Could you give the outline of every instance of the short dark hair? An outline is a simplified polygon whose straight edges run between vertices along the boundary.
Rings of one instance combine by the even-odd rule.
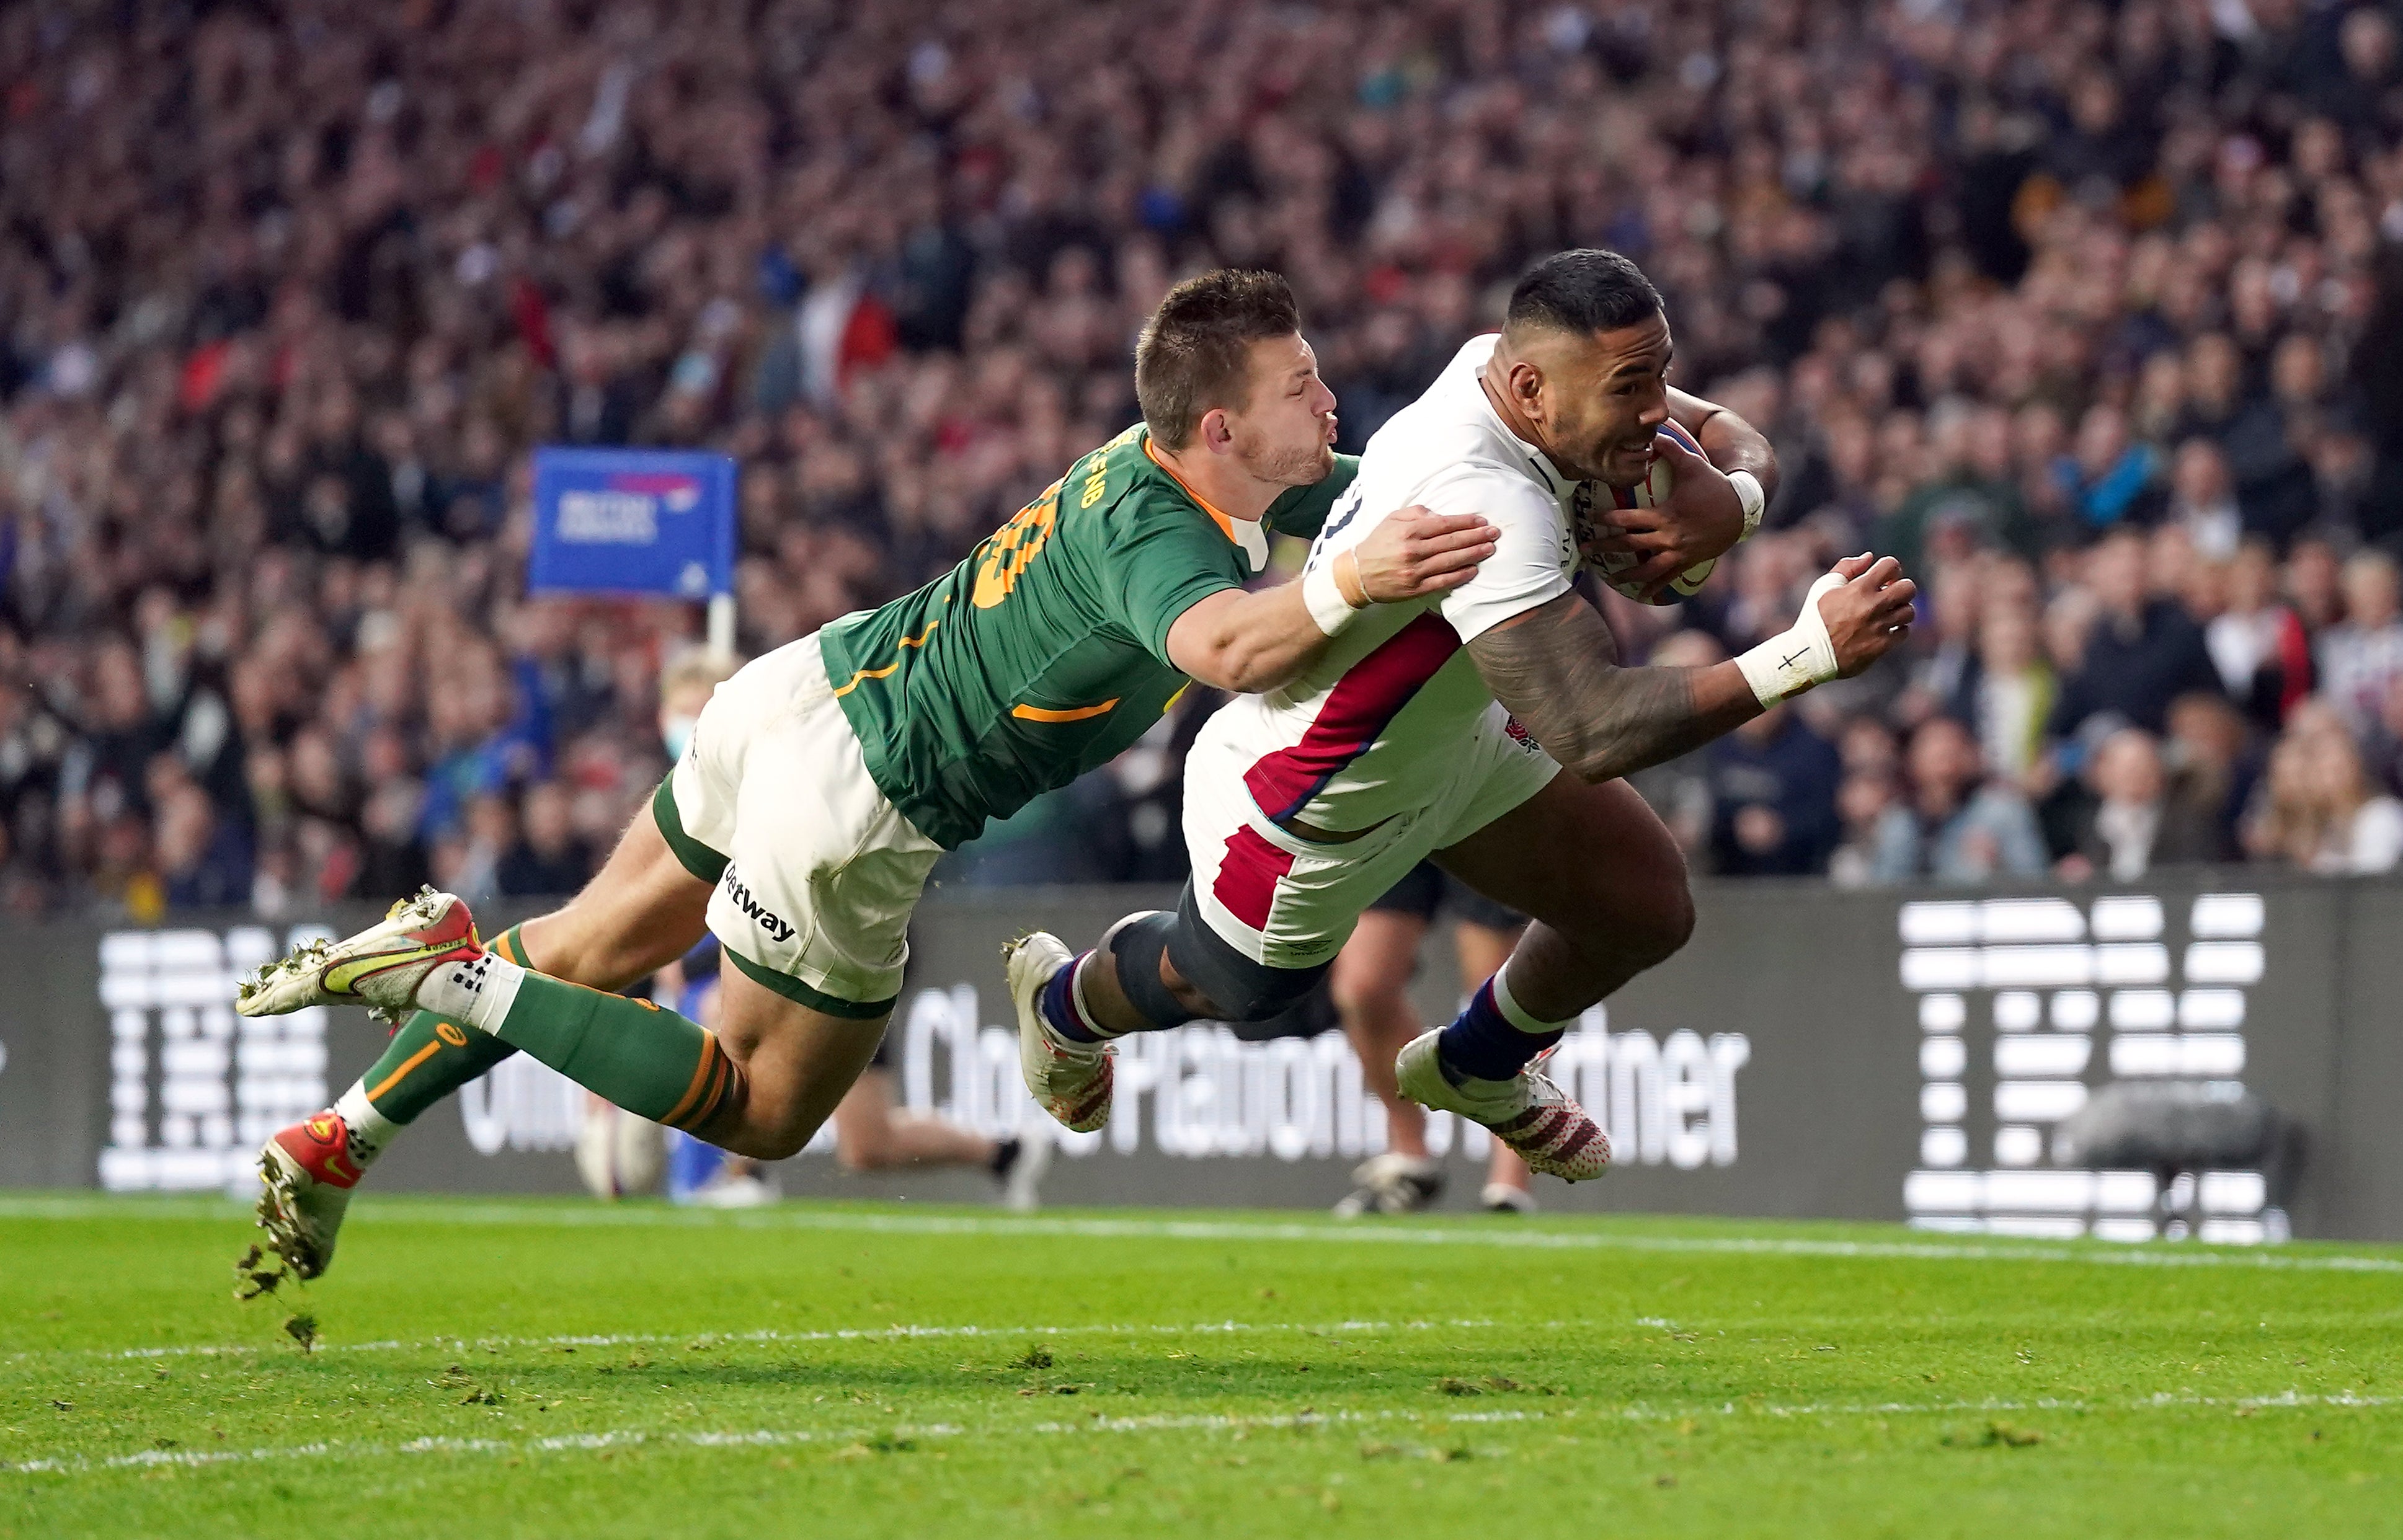
[[[1135,389],[1141,410],[1154,440],[1169,451],[1183,449],[1208,410],[1241,405],[1249,394],[1248,350],[1252,342],[1296,334],[1301,326],[1291,288],[1282,274],[1260,271],[1217,270],[1180,283],[1169,292],[1144,328],[1136,349]]]
[[[1588,248],[1564,251],[1540,261],[1526,272],[1513,290],[1507,313],[1507,327],[1514,332],[1535,329],[1587,334],[1615,330],[1641,323],[1664,309],[1659,292],[1632,260],[1612,250]]]

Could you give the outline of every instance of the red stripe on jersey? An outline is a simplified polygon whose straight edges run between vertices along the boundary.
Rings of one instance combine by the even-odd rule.
[[[1266,932],[1278,881],[1290,873],[1295,855],[1273,845],[1249,826],[1239,827],[1229,838],[1214,885],[1214,895],[1234,918],[1254,931]]]
[[[1375,743],[1392,719],[1462,645],[1458,632],[1436,612],[1420,615],[1353,666],[1329,689],[1323,705],[1298,744],[1262,757],[1245,773],[1245,783],[1259,809],[1273,821],[1295,816],[1339,770]]]

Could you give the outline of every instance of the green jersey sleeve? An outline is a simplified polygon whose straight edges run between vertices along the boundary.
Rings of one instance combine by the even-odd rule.
[[[1235,570],[1242,561],[1229,540],[1190,502],[1139,486],[1123,497],[1110,512],[1108,536],[1102,551],[1099,601],[1106,615],[1155,658],[1168,664],[1167,635],[1176,619],[1194,604],[1215,593],[1242,586]]]
[[[1359,456],[1337,454],[1332,473],[1314,486],[1291,488],[1271,503],[1264,520],[1270,532],[1308,540],[1315,538],[1333,506],[1358,476]]]

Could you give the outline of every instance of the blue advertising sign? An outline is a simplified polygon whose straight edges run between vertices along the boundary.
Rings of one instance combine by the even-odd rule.
[[[544,447],[534,452],[535,526],[529,567],[530,590],[659,594],[695,599],[731,593],[736,542],[736,465],[731,456],[706,452]]]

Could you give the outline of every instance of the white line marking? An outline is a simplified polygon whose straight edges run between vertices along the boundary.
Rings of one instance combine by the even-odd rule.
[[[714,1450],[931,1438],[1117,1434],[1305,1428],[1403,1422],[1442,1425],[1584,1421],[1654,1422],[1704,1416],[1792,1419],[1999,1412],[2334,1408],[2378,1409],[2403,1404],[2403,1397],[2303,1394],[2290,1390],[2270,1397],[2208,1397],[2161,1393],[2125,1403],[2102,1403],[2075,1398],[1989,1399],[1921,1403],[1651,1406],[1640,1403],[1614,1408],[1515,1409],[1459,1412],[1391,1408],[1282,1414],[1169,1414],[1114,1418],[1099,1414],[1087,1421],[992,1425],[972,1432],[951,1423],[901,1424],[881,1430],[764,1429],[691,1432],[626,1429],[517,1440],[426,1436],[396,1445],[327,1441],[233,1451],[146,1450],[99,1459],[67,1453],[1,1465],[0,1474],[82,1475],[118,1470],[317,1458],[592,1451],[649,1444]]]
[[[2294,1252],[2273,1247],[2210,1248],[2188,1242],[2047,1244],[2043,1243],[1839,1241],[1769,1237],[1699,1237],[1463,1224],[1459,1227],[1257,1221],[865,1214],[799,1206],[729,1213],[646,1206],[598,1205],[576,1207],[479,1203],[418,1211],[368,1211],[379,1222],[569,1228],[799,1229],[915,1236],[973,1236],[1111,1240],[1426,1245],[1786,1256],[1850,1260],[2010,1261],[2172,1268],[2226,1268],[2304,1271],[2403,1273],[2403,1257]],[[141,1214],[140,1200],[0,1200],[0,1218],[125,1218]],[[210,1217],[208,1211],[178,1206],[162,1216]],[[228,1218],[249,1211],[227,1206]]]
[[[410,1341],[386,1339],[349,1344],[319,1342],[316,1352],[398,1352],[439,1349],[461,1353],[482,1349],[681,1344],[698,1350],[723,1344],[810,1342],[924,1339],[1049,1337],[1078,1335],[1169,1335],[1287,1332],[1310,1335],[1491,1327],[1505,1324],[1488,1320],[1457,1319],[1436,1322],[1244,1323],[1241,1322],[988,1326],[897,1325],[890,1327],[796,1331],[763,1329],[734,1333],[712,1331],[535,1337],[438,1337]],[[53,1357],[96,1357],[134,1360],[187,1356],[235,1356],[285,1350],[252,1344],[215,1344],[114,1349],[63,1349],[21,1352],[8,1355],[7,1362]],[[1563,1322],[1507,1324],[1553,1329]]]

